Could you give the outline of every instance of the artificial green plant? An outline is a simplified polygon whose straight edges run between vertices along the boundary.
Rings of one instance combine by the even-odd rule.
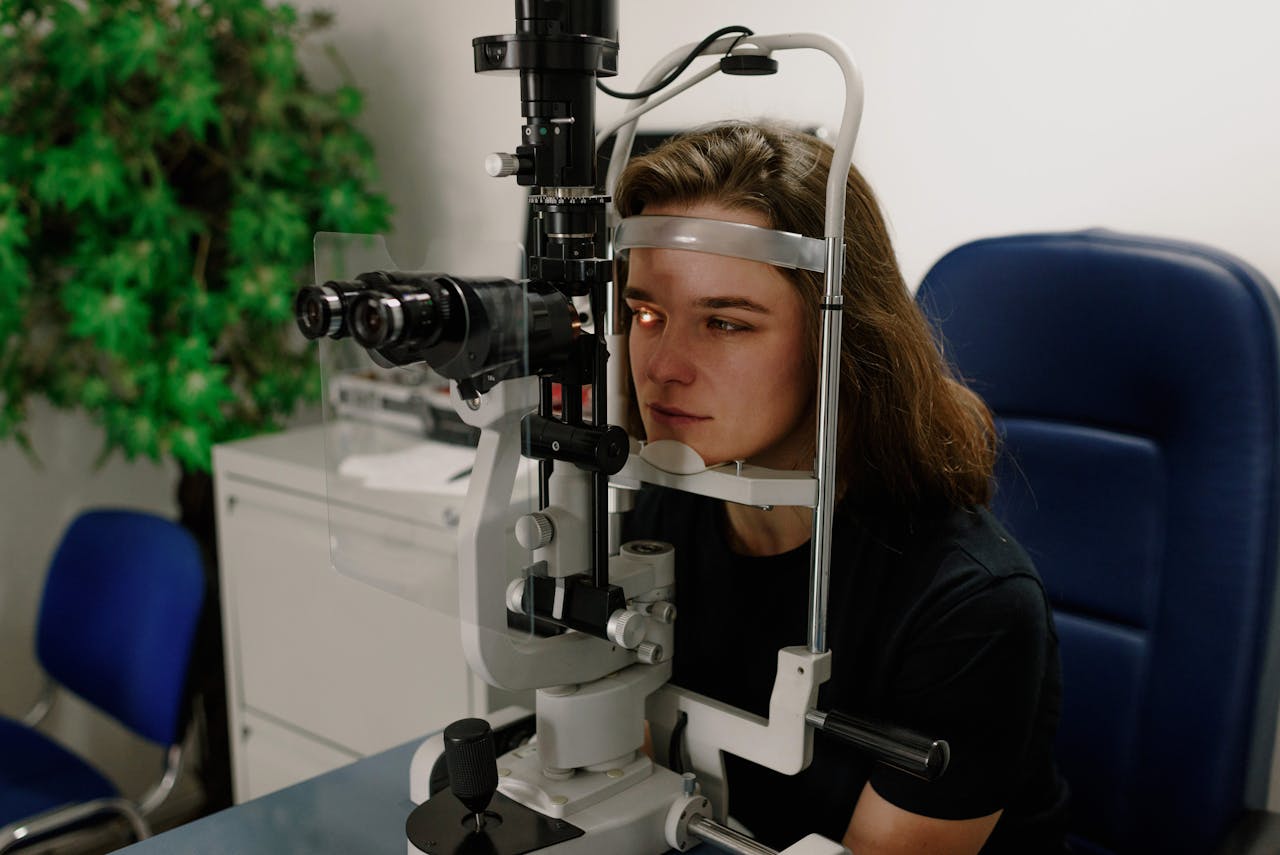
[[[375,182],[371,145],[353,124],[362,102],[351,82],[325,93],[309,86],[298,62],[299,47],[331,18],[260,0],[0,0],[0,439],[11,438],[31,449],[26,420],[31,399],[44,395],[57,407],[82,409],[104,428],[104,456],[118,449],[128,458],[173,456],[186,472],[209,469],[211,444],[278,427],[299,403],[319,393],[314,352],[301,346],[291,318],[294,292],[308,277],[314,231],[378,232],[386,229],[390,206],[370,188]]]

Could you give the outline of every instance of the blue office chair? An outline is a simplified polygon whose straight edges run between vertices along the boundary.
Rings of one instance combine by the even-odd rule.
[[[930,270],[916,297],[942,334],[948,358],[995,412],[1003,443],[994,509],[1036,561],[1053,601],[1063,663],[1064,705],[1058,743],[1060,766],[1072,789],[1074,843],[1079,852],[1210,853],[1262,803],[1276,720],[1276,663],[1268,646],[1276,591],[1280,465],[1280,374],[1277,299],[1259,272],[1223,253],[1196,245],[1096,231],[1026,235],[975,241],[950,252]],[[1238,845],[1256,830],[1231,837]]]
[[[51,682],[40,701],[22,722],[0,717],[0,852],[113,816],[124,816],[139,839],[150,835],[146,818],[166,799],[179,773],[185,709],[185,685],[193,639],[204,599],[204,576],[201,553],[190,533],[172,521],[146,513],[122,510],[93,510],[78,515],[66,531],[49,568],[37,623],[36,656]],[[33,728],[52,703],[54,683],[72,691],[145,738],[168,748],[162,778],[137,802],[124,798],[110,781],[91,765]]]

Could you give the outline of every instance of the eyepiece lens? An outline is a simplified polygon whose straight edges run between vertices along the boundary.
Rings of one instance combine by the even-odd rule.
[[[295,306],[295,314],[297,325],[307,339],[317,339],[333,332],[331,326],[334,320],[333,308],[330,303],[337,300],[336,295],[328,295],[322,286],[311,285],[301,290],[298,295]]]
[[[392,342],[400,336],[403,327],[401,305],[397,298],[386,294],[367,294],[360,297],[351,308],[350,315],[353,335],[360,344],[367,348],[377,348]]]

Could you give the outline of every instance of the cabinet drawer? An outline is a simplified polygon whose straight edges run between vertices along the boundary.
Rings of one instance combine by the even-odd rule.
[[[233,660],[229,665],[239,703],[316,735],[358,755],[373,753],[423,735],[469,713],[469,674],[461,649],[457,620],[333,571],[330,563],[328,513],[324,501],[224,477],[219,495],[221,561]],[[456,575],[452,533],[408,526],[400,539],[388,532],[385,519],[369,515],[375,535],[370,542],[389,561],[419,564],[434,596],[452,612],[456,610]]]

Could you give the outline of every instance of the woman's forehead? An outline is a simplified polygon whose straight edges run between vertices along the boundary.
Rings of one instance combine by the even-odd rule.
[[[629,251],[626,284],[628,292],[641,291],[651,299],[675,302],[697,302],[711,298],[744,297],[763,304],[798,298],[794,286],[780,270],[767,263],[691,250],[645,248],[638,247]]]
[[[740,223],[766,228],[773,227],[767,215],[760,211],[743,207],[729,206],[710,200],[696,200],[687,202],[651,202],[646,204],[640,213],[647,216],[673,216],[692,217]]]

